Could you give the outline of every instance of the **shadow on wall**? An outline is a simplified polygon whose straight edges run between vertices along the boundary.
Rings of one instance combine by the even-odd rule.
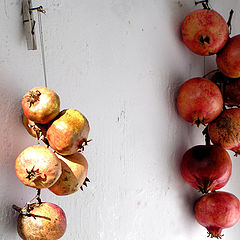
[[[189,216],[189,218],[194,218],[193,209],[194,202],[202,195],[187,184],[183,179],[181,175],[180,166],[182,158],[184,154],[193,144],[194,135],[194,131],[195,126],[193,126],[189,123],[186,122],[178,115],[176,107],[176,99],[177,91],[175,88],[175,93],[171,100],[174,102],[174,106],[172,106],[175,110],[175,116],[172,116],[176,119],[175,124],[176,131],[175,132],[175,142],[174,146],[175,146],[174,150],[175,150],[172,154],[172,161],[170,165],[171,170],[174,174],[176,188],[175,191],[177,191],[178,199],[180,199],[181,204],[181,208],[184,214]]]
[[[170,156],[169,171],[171,174],[171,180],[170,184],[172,183],[176,194],[180,204],[180,208],[185,218],[188,216],[189,224],[193,224],[195,222],[191,220],[194,218],[193,208],[194,202],[202,195],[194,189],[189,186],[182,178],[180,170],[180,166],[183,154],[193,145],[195,134],[196,127],[189,123],[183,120],[177,111],[176,104],[176,100],[179,87],[180,87],[182,78],[177,73],[178,77],[174,74],[169,74],[170,83],[166,91],[167,97],[169,106],[168,115],[169,122],[171,122],[172,128],[171,132],[172,136],[172,142],[168,143],[173,146],[173,150]]]
[[[21,200],[31,199],[27,197],[26,187],[20,183],[16,176],[14,167],[16,158],[22,150],[26,147],[25,134],[25,130],[22,125],[21,118],[22,113],[21,102],[22,95],[20,84],[11,78],[10,74],[1,70],[1,76],[0,83],[1,81],[0,94],[0,123],[1,121],[0,130],[1,139],[0,144],[0,204],[1,208],[0,213],[0,238],[5,239],[3,234],[10,237],[9,233],[16,233],[16,221],[17,215],[12,208],[12,204],[17,204],[22,205]]]
[[[170,18],[171,32],[175,40],[175,45],[173,51],[176,49],[176,54],[180,55],[180,57],[185,57],[181,62],[177,62],[180,58],[171,53],[169,57],[166,60],[166,66],[172,66],[173,70],[163,77],[168,81],[165,91],[167,102],[169,106],[168,115],[168,120],[171,124],[172,128],[169,134],[174,135],[168,139],[172,140],[169,144],[173,147],[173,151],[170,156],[171,161],[169,165],[169,171],[171,174],[171,182],[174,182],[173,186],[181,206],[182,212],[185,216],[188,215],[189,223],[191,223],[194,217],[193,208],[194,203],[201,195],[187,184],[183,181],[180,171],[180,165],[182,157],[185,151],[193,145],[195,134],[194,130],[196,130],[191,124],[184,121],[178,114],[176,106],[176,99],[179,88],[183,82],[189,79],[201,71],[202,67],[202,59],[197,57],[197,55],[191,53],[182,42],[180,30],[181,24],[185,16],[190,12],[197,9],[194,4],[194,0],[188,1],[179,1],[169,2],[168,7],[171,14]],[[193,63],[197,63],[195,67]]]

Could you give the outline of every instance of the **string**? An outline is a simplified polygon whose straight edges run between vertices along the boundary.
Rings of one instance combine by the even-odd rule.
[[[46,65],[45,55],[44,46],[43,37],[42,22],[41,16],[42,12],[41,11],[37,11],[38,15],[39,29],[40,37],[41,53],[42,59],[43,71],[44,77],[45,87],[47,87],[48,86],[47,81]]]
[[[204,64],[204,77],[206,74],[206,59],[204,55],[204,62],[203,60]]]

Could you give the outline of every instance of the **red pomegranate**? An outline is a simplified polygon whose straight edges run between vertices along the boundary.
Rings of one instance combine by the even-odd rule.
[[[231,150],[238,154],[240,153],[240,109],[238,108],[231,108],[233,109],[228,109],[224,110],[222,114],[219,117],[209,124],[208,129],[209,135],[212,142],[216,145],[222,146],[223,148]]]
[[[194,11],[185,17],[181,27],[181,32],[183,40],[186,46],[193,52],[199,55],[207,56],[218,53],[224,46],[227,42],[229,38],[229,31],[228,26],[226,22],[220,14],[213,10],[207,9],[200,9]]]
[[[197,125],[204,124],[204,125],[212,121],[221,113],[223,106],[223,100],[221,92],[217,86],[217,85],[210,81],[204,78],[197,77],[191,79],[187,81],[180,87],[177,98],[177,108],[180,115],[187,121]]]
[[[216,59],[217,65],[220,71],[225,75],[230,78],[240,78],[240,35],[236,35],[230,39],[226,45],[217,55]]]
[[[63,157],[59,155],[59,159],[61,160],[62,169],[62,173],[61,175],[55,184],[48,189],[57,195],[68,195],[78,191],[83,184],[86,179],[88,170],[88,163],[84,156],[80,153],[75,153],[75,154]]]
[[[21,214],[18,217],[17,226],[17,230],[19,235],[22,239],[29,240],[56,240],[62,237],[66,230],[67,222],[65,214],[63,210],[58,206],[54,204],[48,202],[44,202],[39,205],[37,204],[32,204],[29,206],[30,212],[25,215]]]
[[[194,206],[194,213],[197,220],[201,225],[207,228],[210,237],[212,238],[214,237],[218,239],[222,237],[221,233],[222,229],[231,227],[237,223],[240,217],[240,205],[239,201],[237,197],[230,193],[224,192],[213,192],[207,194],[203,196],[198,200],[196,202]]]
[[[16,174],[20,181],[27,186],[39,189],[44,188],[48,188],[54,184],[58,179],[62,173],[60,160],[57,157],[51,150],[43,146],[39,145],[34,145],[27,148],[18,156],[16,160],[15,165]]]
[[[80,149],[87,143],[87,139],[90,129],[88,121],[85,116],[83,116],[78,110],[73,109],[62,110],[58,117],[54,120],[50,126],[47,131],[47,138],[51,147],[58,153],[61,155],[70,155],[76,153]]]
[[[22,106],[25,116],[30,120],[36,123],[45,124],[49,122],[55,118],[59,113],[60,109],[60,100],[58,95],[52,90],[48,88],[44,87],[35,87],[26,93],[23,97],[22,102]]]
[[[181,164],[181,173],[184,180],[194,188],[204,193],[208,193],[210,191],[214,191],[221,188],[225,186],[229,179],[231,175],[232,169],[232,165],[230,157],[226,150],[218,146],[210,145],[197,145],[186,151],[182,159]]]

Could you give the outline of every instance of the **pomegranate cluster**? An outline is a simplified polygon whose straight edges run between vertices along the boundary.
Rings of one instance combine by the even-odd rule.
[[[20,153],[15,162],[15,169],[18,179],[25,185],[37,189],[37,194],[35,198],[29,202],[22,208],[15,206],[12,207],[19,212],[17,231],[20,237],[27,240],[56,240],[62,237],[65,232],[67,223],[64,211],[57,205],[47,202],[42,202],[40,196],[40,190],[46,188],[56,195],[61,196],[73,194],[80,189],[83,190],[83,185],[87,186],[88,178],[87,179],[88,163],[82,152],[89,141],[88,136],[90,130],[89,123],[86,117],[76,109],[67,109],[60,111],[60,97],[52,90],[45,87],[35,87],[27,92],[22,99],[23,114],[22,119],[23,124],[29,134],[37,139],[37,144],[26,148]]]
[[[233,151],[237,157],[240,152],[240,34],[230,38],[231,20],[233,11],[231,10],[228,22],[218,13],[210,8],[207,1],[198,1],[203,4],[203,9],[196,10],[187,15],[183,21],[181,27],[181,33],[184,44],[194,53],[203,56],[207,56],[216,54],[216,62],[218,69],[210,72],[206,75],[192,78],[184,82],[180,87],[178,92],[176,105],[179,115],[186,121],[198,126],[203,125],[205,126],[204,132],[206,144],[194,146],[185,152],[182,158],[180,169],[182,177],[189,185],[203,194],[194,204],[194,211],[195,217],[199,224],[207,228],[209,236],[214,237],[218,239],[222,237],[222,229],[231,227],[237,223],[240,217],[240,202],[238,198],[231,193],[220,191],[216,191],[225,186],[231,177],[232,169],[232,162],[228,150]]]

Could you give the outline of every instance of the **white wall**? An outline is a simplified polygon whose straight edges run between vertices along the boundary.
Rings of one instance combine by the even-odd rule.
[[[59,205],[65,210],[68,220],[67,232],[62,239],[70,240],[184,240],[188,239],[197,240],[206,239],[207,231],[195,221],[192,210],[193,201],[200,195],[183,181],[179,172],[179,163],[184,152],[193,145],[205,143],[200,130],[183,121],[176,113],[175,104],[176,93],[181,83],[194,76],[202,76],[204,70],[203,57],[192,54],[181,42],[179,31],[180,24],[186,14],[195,9],[194,0],[73,0],[69,1],[59,0],[32,1],[34,6],[43,5],[47,12],[43,19],[44,39],[47,66],[48,86],[61,96],[61,108],[76,108],[87,116],[91,125],[90,137],[95,140],[86,148],[85,155],[89,163],[89,177],[91,182],[86,190],[66,197],[57,197],[47,190],[42,192],[42,199]],[[21,123],[21,98],[32,87],[44,84],[40,51],[27,51],[23,30],[20,0],[0,0],[0,122],[0,240],[20,239],[16,232],[16,214],[11,208],[11,204],[23,205],[35,195],[35,191],[21,184],[15,175],[14,164],[16,158],[23,149],[35,143],[34,139],[26,133]],[[240,32],[238,25],[240,2],[236,0],[211,0],[212,6],[227,19],[230,8],[234,8],[233,33]],[[239,159],[233,157],[233,176],[224,190],[229,191],[240,197],[240,184],[238,180],[240,165]],[[239,239],[240,229],[239,224],[232,228],[223,231],[225,240]],[[206,59],[207,64],[206,71],[215,69],[214,57]]]

